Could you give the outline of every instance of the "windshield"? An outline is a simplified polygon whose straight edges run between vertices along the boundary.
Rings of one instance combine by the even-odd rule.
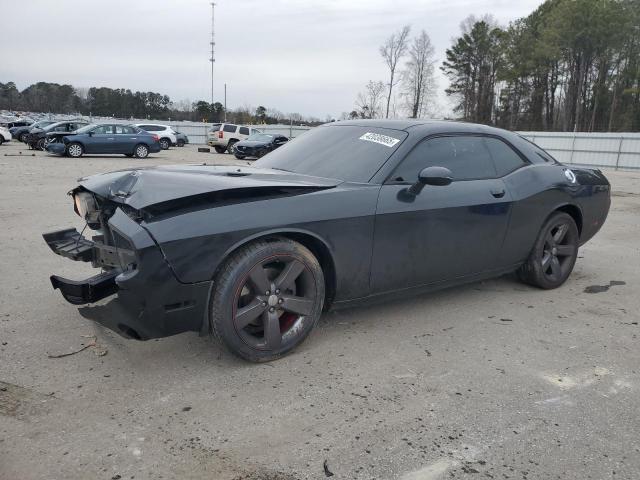
[[[90,124],[76,130],[76,133],[86,133],[92,130],[98,126],[95,124]]]
[[[341,179],[347,181],[368,182],[408,135],[405,131],[364,126],[334,125],[313,128],[254,163],[256,167],[279,169],[307,175]]]
[[[254,133],[249,136],[246,140],[250,141],[254,141],[269,142],[273,139],[273,135],[258,133]]]

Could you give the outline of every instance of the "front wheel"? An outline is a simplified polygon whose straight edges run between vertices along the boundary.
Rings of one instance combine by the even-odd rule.
[[[227,146],[227,152],[230,154],[234,155],[235,153],[235,143],[237,143],[237,141],[232,141],[234,140],[230,141],[229,142]]]
[[[518,271],[519,278],[525,283],[545,289],[557,288],[565,282],[571,273],[577,258],[579,243],[579,233],[574,219],[565,212],[555,212],[544,224],[535,243],[532,251],[527,261]]]
[[[233,353],[251,362],[264,362],[276,359],[288,353],[303,341],[315,326],[321,314],[325,293],[323,272],[315,256],[301,244],[285,238],[278,238],[271,241],[259,240],[245,246],[232,255],[225,263],[214,283],[210,312],[211,332]]]
[[[23,133],[19,135],[18,140],[21,142],[26,143],[27,135],[27,133]]]
[[[46,140],[43,138],[39,139],[38,139],[36,143],[36,149],[43,151],[44,151],[46,144]]]
[[[177,142],[177,146],[180,147],[184,147],[185,145],[185,141],[181,139],[180,138]]]
[[[83,148],[81,144],[77,143],[72,143],[67,147],[66,152],[68,156],[73,158],[77,158],[81,157],[84,152],[83,153]]]
[[[149,155],[149,150],[147,146],[143,144],[140,144],[135,147],[134,153],[135,157],[140,158],[145,158]]]
[[[171,145],[171,143],[169,139],[165,138],[161,138],[159,141],[160,148],[163,150],[168,150]]]

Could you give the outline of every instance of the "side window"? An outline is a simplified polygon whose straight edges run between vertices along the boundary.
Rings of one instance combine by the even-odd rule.
[[[110,125],[101,125],[93,130],[94,135],[95,134],[111,134],[112,132],[112,126]]]
[[[129,126],[120,125],[116,125],[114,126],[115,130],[115,134],[133,134],[134,130]]]
[[[495,138],[488,137],[484,139],[487,149],[489,150],[490,154],[493,159],[498,176],[501,177],[525,165],[526,163],[512,148],[502,141]]]
[[[245,135],[249,135],[249,128],[245,127],[240,127],[239,132],[240,134]]]
[[[448,136],[433,138],[420,143],[407,155],[392,176],[392,181],[413,183],[417,181],[418,175],[421,170],[430,166],[440,166],[448,168],[452,172],[454,180],[470,180],[492,178],[496,177],[496,172],[490,155],[484,144],[482,137],[468,136]]]
[[[225,124],[223,128],[224,132],[234,133],[236,132],[237,126],[235,125]]]

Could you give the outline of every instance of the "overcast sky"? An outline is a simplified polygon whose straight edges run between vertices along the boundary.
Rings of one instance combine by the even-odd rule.
[[[471,13],[477,16],[489,13],[505,24],[534,10],[542,0],[327,0],[317,1],[289,0],[216,0],[216,59],[214,76],[216,100],[223,100],[223,83],[227,83],[229,109],[244,105],[272,107],[284,112],[297,112],[325,119],[353,109],[356,95],[369,80],[386,80],[387,74],[378,48],[390,33],[405,24],[411,24],[413,33],[425,28],[432,40],[440,64],[453,37],[458,35],[460,22]],[[15,81],[20,90],[37,81],[68,83],[78,87],[101,86],[158,92],[169,95],[173,101],[210,99],[210,73],[209,52],[211,8],[207,0],[111,0],[102,2],[81,0],[29,0],[4,4],[0,41],[4,46],[0,69],[0,82]],[[446,81],[439,72],[439,90],[444,91]]]

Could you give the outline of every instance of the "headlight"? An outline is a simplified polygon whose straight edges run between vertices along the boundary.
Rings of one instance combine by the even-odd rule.
[[[78,192],[74,194],[74,205],[76,213],[82,218],[86,220],[88,215],[96,211],[97,210],[95,200],[92,194],[85,192]]]

